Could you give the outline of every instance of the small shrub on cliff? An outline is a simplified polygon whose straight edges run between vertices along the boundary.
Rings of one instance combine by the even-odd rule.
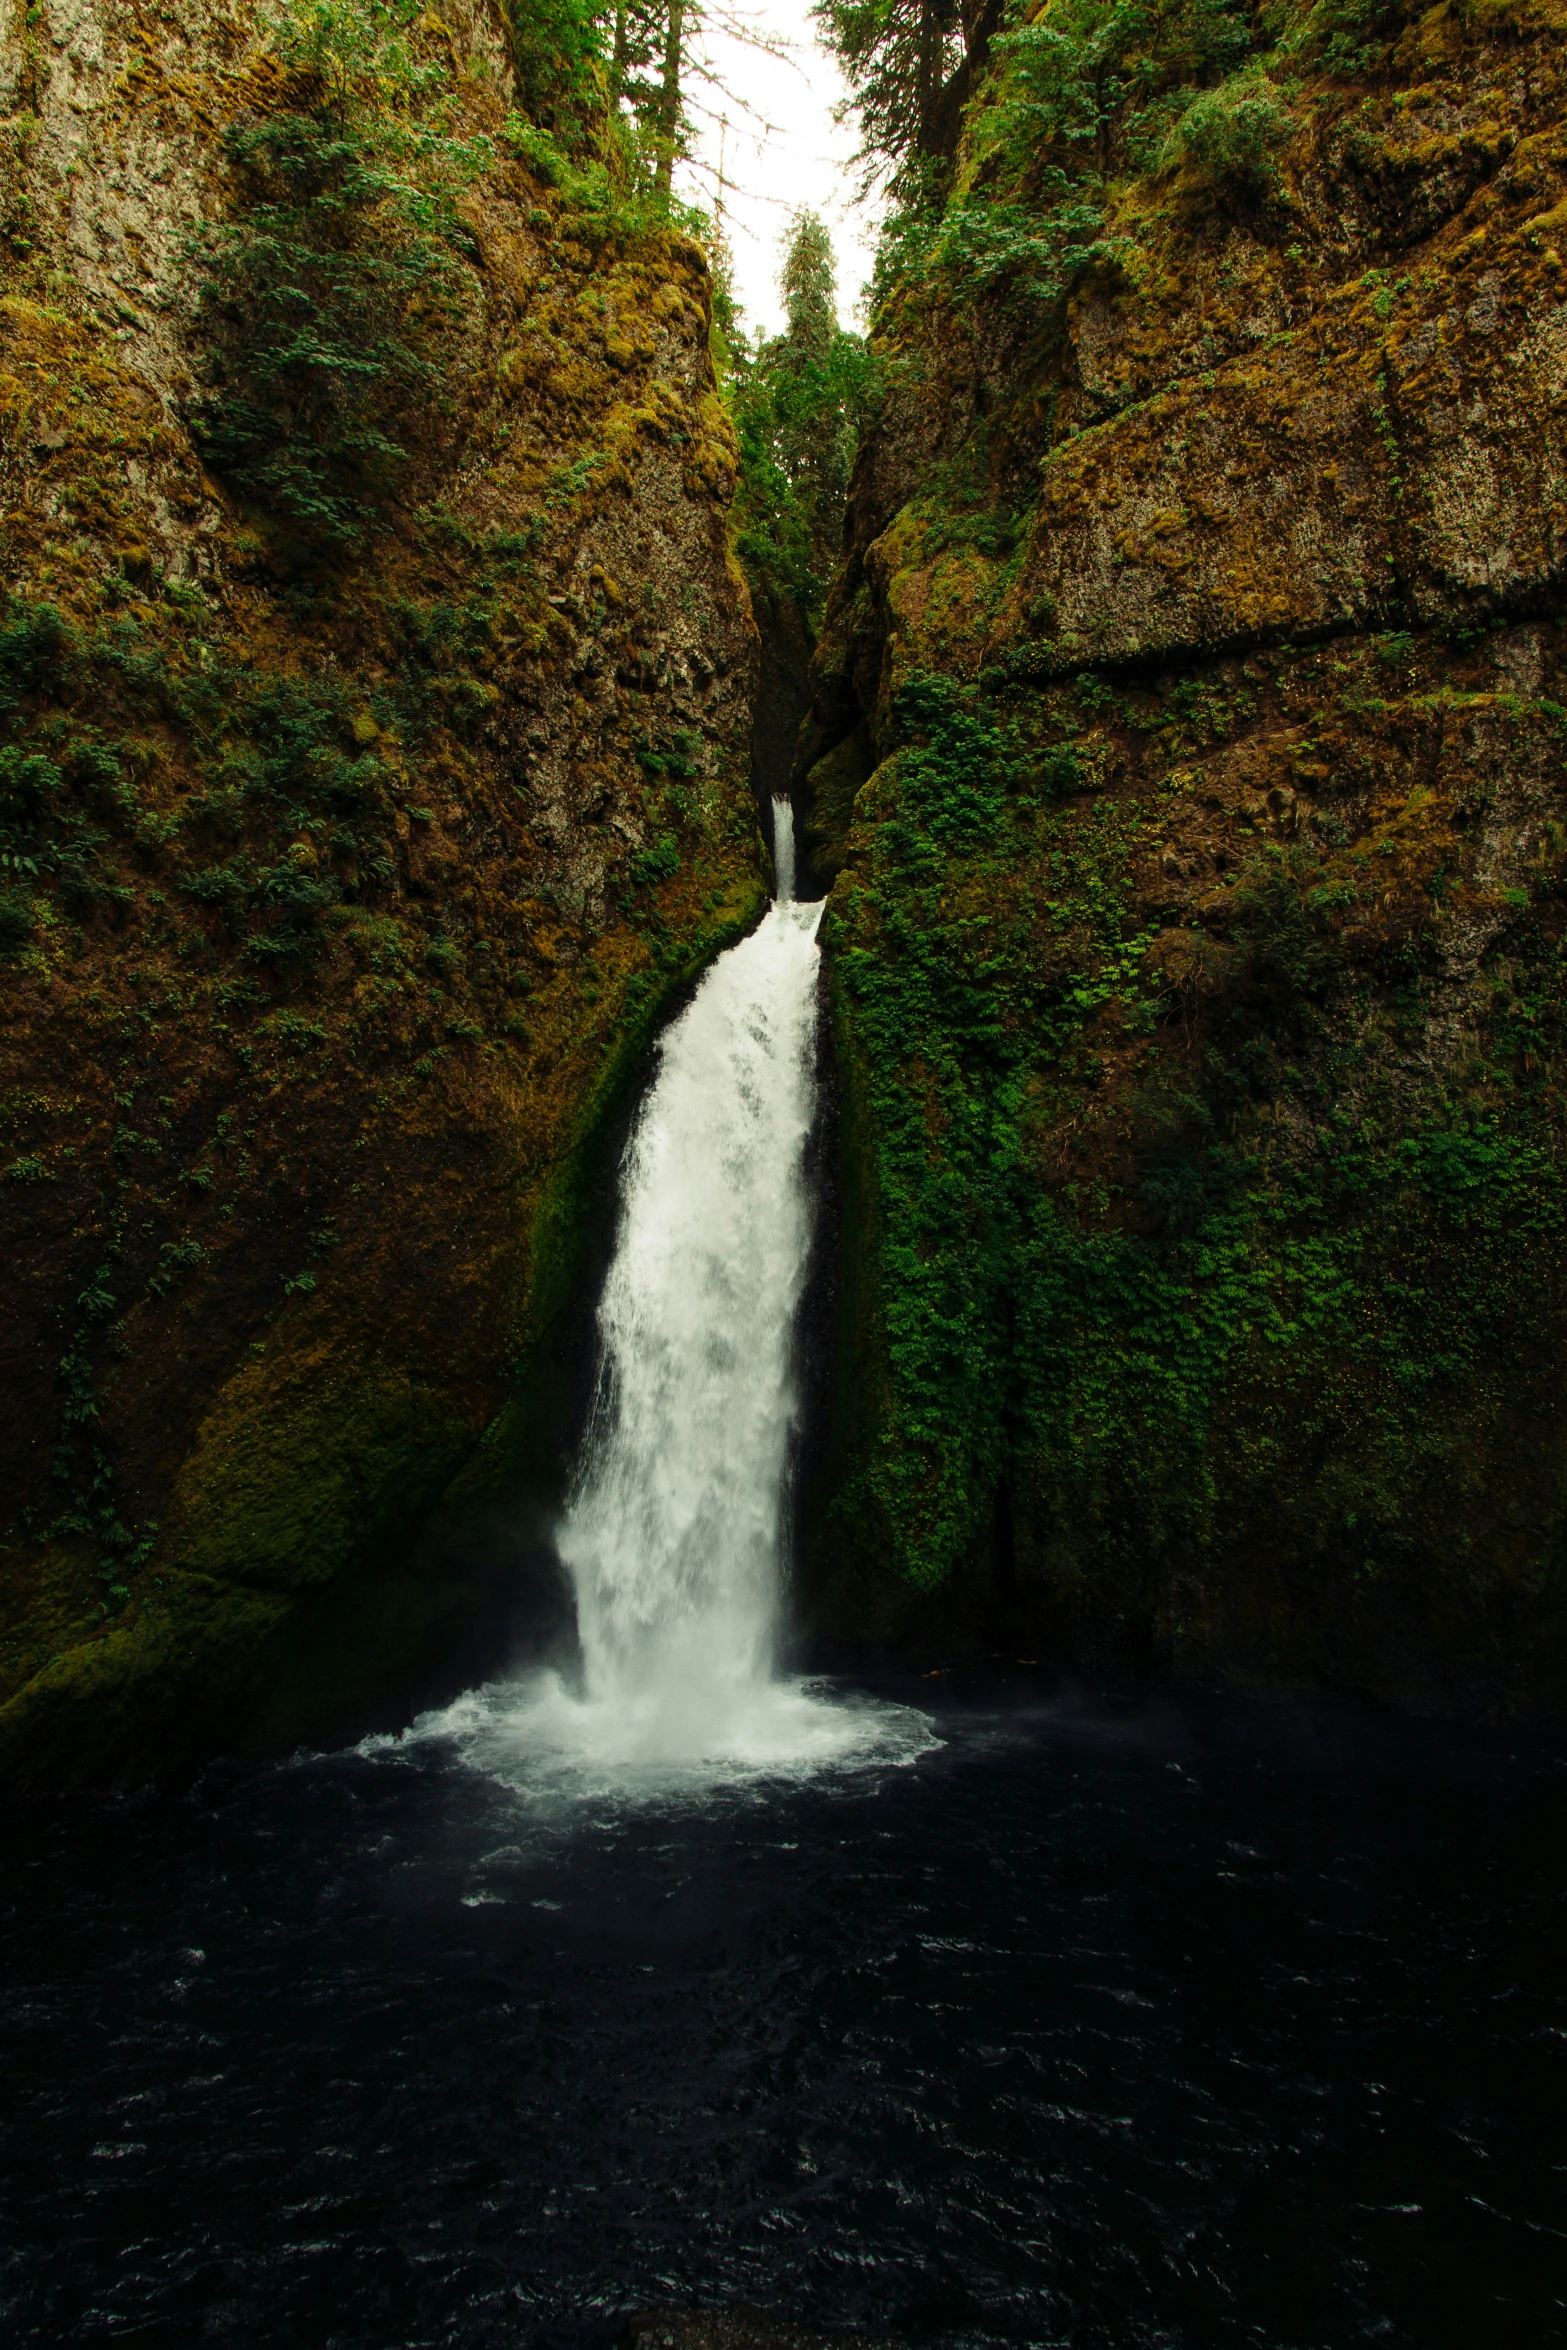
[[[353,697],[339,680],[272,678],[256,688],[224,675],[225,710],[235,733],[214,762],[211,784],[187,803],[187,824],[194,837],[226,843],[224,859],[184,867],[180,885],[194,901],[208,909],[243,959],[282,968],[308,964],[324,946],[319,920],[329,906],[375,885],[394,818],[381,759],[355,739]],[[277,857],[278,832],[295,835],[286,856]]]
[[[337,888],[288,861],[266,866],[242,854],[226,862],[188,870],[182,883],[187,894],[220,918],[231,939],[238,941],[242,960],[281,969],[313,962],[323,943],[318,925],[320,914],[338,898]]]
[[[0,825],[28,823],[35,819],[43,805],[60,789],[61,777],[58,767],[46,757],[11,746],[0,749]]]
[[[1382,63],[1406,13],[1400,0],[1319,0],[1319,4],[1306,12],[1304,22],[1290,45],[1315,50],[1329,73],[1354,79],[1372,72]]]
[[[19,597],[6,599],[0,630],[0,718],[15,714],[26,695],[36,692],[55,669],[71,641],[67,625],[57,608],[49,603],[30,603]]]
[[[1231,1155],[1188,1139],[1165,1140],[1150,1145],[1141,1155],[1138,1171],[1138,1194],[1144,1223],[1152,1235],[1171,1244],[1193,1240],[1213,1218],[1232,1210],[1242,1188]]]
[[[492,158],[487,142],[462,140],[452,130],[450,70],[419,53],[414,0],[321,0],[290,10],[277,44],[307,102],[294,112],[238,123],[226,138],[238,216],[198,249],[204,272],[198,298],[209,385],[192,421],[211,467],[312,547],[341,556],[359,543],[405,466],[412,427],[434,391],[440,329],[460,312],[464,289],[456,255],[468,241],[454,199]]]
[[[0,890],[0,952],[12,952],[26,942],[31,935],[35,917],[34,904],[30,895],[22,889],[10,887]]]
[[[1047,796],[1064,796],[1080,789],[1085,781],[1082,766],[1076,747],[1067,741],[1047,746],[1038,752],[1031,766],[1030,780],[1041,794]]]
[[[960,298],[972,298],[1004,285],[1012,298],[1049,305],[1063,298],[1090,269],[1112,266],[1125,252],[1125,240],[1105,236],[1102,200],[1081,194],[1066,174],[1053,174],[1043,191],[1051,200],[1042,212],[1036,207],[985,201],[953,203],[933,244],[927,264],[932,283]]]
[[[1160,155],[1161,166],[1167,170],[1188,163],[1212,186],[1255,196],[1264,195],[1276,177],[1275,155],[1290,137],[1293,119],[1278,93],[1257,70],[1251,70],[1198,94],[1171,127]]]
[[[321,136],[314,124],[294,118],[232,133],[228,147],[248,217],[213,253],[203,299],[213,346],[213,388],[194,420],[206,462],[239,491],[324,547],[342,550],[357,544],[408,451],[387,427],[389,409],[412,407],[433,384],[433,366],[404,328],[407,309],[430,270],[423,239],[377,252],[360,248],[379,191],[350,146]]]
[[[523,108],[534,123],[559,131],[569,144],[581,135],[584,119],[597,112],[603,102],[605,47],[603,13],[593,0],[511,0],[509,14],[517,92]]]
[[[995,42],[999,79],[982,136],[984,154],[1001,164],[1009,180],[1026,186],[1033,173],[1066,170],[1076,179],[1108,180],[1127,147],[1138,145],[1147,116],[1161,113],[1170,87],[1201,83],[1211,72],[1231,73],[1246,55],[1253,37],[1248,11],[1228,0],[1199,0],[1155,9],[1141,0],[1057,0]]]
[[[898,756],[902,800],[933,839],[949,846],[969,845],[993,835],[1016,770],[1009,749],[995,729],[966,709],[957,690],[945,678],[917,671],[902,684],[893,707],[894,720],[900,731],[913,738]]]
[[[643,849],[633,853],[628,860],[628,871],[633,884],[641,888],[652,888],[660,882],[671,878],[679,869],[681,860],[678,842],[671,833],[663,833]]]
[[[278,677],[239,703],[257,753],[247,767],[247,792],[254,800],[276,802],[288,821],[297,826],[319,810],[339,814],[385,808],[381,763],[373,751],[358,747],[353,734],[351,696],[337,681],[307,683]]]
[[[1296,1013],[1304,1003],[1320,994],[1331,976],[1335,960],[1323,934],[1325,906],[1318,859],[1311,849],[1298,846],[1249,870],[1234,893],[1232,914],[1235,936],[1244,951],[1244,968],[1251,991],[1270,997],[1274,1011],[1283,1018]]]

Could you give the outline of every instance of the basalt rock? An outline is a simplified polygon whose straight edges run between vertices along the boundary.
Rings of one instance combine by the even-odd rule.
[[[1559,8],[1411,10],[1348,74],[1307,66],[1285,93],[1290,129],[1266,185],[1217,179],[1186,157],[1111,190],[1105,253],[1054,311],[995,290],[901,297],[882,320],[890,395],[854,479],[851,550],[826,619],[798,781],[818,861],[828,871],[851,1222],[833,1469],[817,1494],[814,1581],[822,1622],[864,1643],[1026,1637],[1042,1654],[1206,1677],[1336,1681],[1419,1707],[1494,1712],[1560,1703],[1567,1680],[1567,1328],[1561,1176],[1567,839],[1567,65]],[[970,109],[958,184],[981,170],[993,82]]]
[[[460,284],[440,348],[440,395],[414,423],[395,496],[356,554],[313,565],[202,465],[191,426],[205,378],[192,235],[234,209],[225,129],[297,103],[260,20],[244,7],[153,19],[115,0],[49,0],[7,19],[6,281],[0,296],[0,441],[7,606],[0,640],[9,828],[0,912],[0,1189],[11,1283],[2,1325],[0,1757],[27,1784],[146,1772],[247,1738],[295,1738],[415,1679],[476,1603],[450,1548],[421,1566],[413,1538],[455,1493],[482,1499],[530,1443],[549,1452],[561,1406],[538,1354],[577,1262],[591,1152],[665,1001],[761,904],[763,859],[745,768],[755,635],[724,531],[735,453],[714,385],[706,264],[678,234],[583,212],[506,150],[510,58],[501,18],[481,0],[421,29],[462,130],[490,141],[491,163],[463,194]]]

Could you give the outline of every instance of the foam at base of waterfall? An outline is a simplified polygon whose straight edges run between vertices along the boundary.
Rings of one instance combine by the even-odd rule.
[[[811,1232],[802,1166],[813,1106],[819,909],[780,897],[754,932],[718,959],[660,1043],[659,1062],[626,1153],[618,1240],[599,1313],[605,1363],[600,1402],[557,1542],[575,1589],[587,1696],[666,1724],[665,1751],[703,1749],[711,1725],[766,1702],[779,1597],[782,1482],[797,1410],[792,1343]],[[787,803],[777,809],[780,888],[787,882]]]
[[[818,905],[794,902],[792,817],[787,799],[773,806],[777,898],[756,930],[717,959],[659,1044],[658,1064],[625,1156],[619,1233],[599,1315],[605,1372],[574,1489],[556,1538],[575,1590],[582,1666],[580,1694],[551,1671],[477,1688],[396,1739],[370,1740],[363,1751],[386,1754],[449,1741],[465,1761],[533,1798],[702,1790],[754,1780],[909,1762],[939,1742],[919,1711],[774,1675],[785,1469],[797,1412],[793,1341],[811,1235],[803,1163],[814,1104]]]
[[[421,1716],[406,1733],[364,1740],[360,1752],[389,1759],[432,1745],[453,1749],[465,1764],[542,1806],[553,1807],[608,1798],[640,1800],[696,1796],[755,1784],[907,1766],[943,1743],[920,1710],[799,1678],[695,1690],[687,1681],[607,1699],[576,1696],[553,1670],[468,1691],[451,1705]]]

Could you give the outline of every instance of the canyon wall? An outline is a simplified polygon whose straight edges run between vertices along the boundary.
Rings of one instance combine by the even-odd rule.
[[[848,1644],[977,1642],[1099,1666],[1352,1687],[1415,1706],[1497,1712],[1559,1703],[1567,1680],[1567,1428],[1564,1424],[1563,955],[1567,905],[1567,25],[1559,6],[1472,4],[1358,12],[1360,47],[1322,34],[1355,10],[1300,12],[1299,39],[1118,180],[1068,296],[1046,300],[994,261],[1009,214],[970,272],[896,290],[881,320],[882,407],[852,485],[849,553],[828,613],[795,788],[830,903],[849,1235],[831,1468],[817,1486],[809,1577],[818,1623]],[[1006,84],[996,69],[968,113],[953,188],[982,197]],[[1054,0],[1022,19],[1051,38],[1083,15]]]
[[[6,18],[0,454],[6,606],[0,628],[4,872],[0,872],[0,1182],[10,1286],[0,1339],[0,1764],[29,1786],[144,1772],[221,1746],[291,1738],[350,1715],[454,1639],[476,1596],[450,1555],[412,1549],[421,1524],[504,1483],[533,1411],[560,1412],[537,1355],[579,1266],[584,1169],[670,995],[759,909],[765,864],[746,776],[755,633],[725,535],[735,453],[709,359],[710,289],[702,255],[671,229],[582,204],[516,125],[506,33],[485,0],[418,20],[411,73],[473,163],[454,204],[428,395],[404,403],[404,461],[373,525],[320,561],[204,463],[212,229],[237,215],[236,136],[320,101],[320,85],[249,6],[154,12],[121,0],[43,0]]]

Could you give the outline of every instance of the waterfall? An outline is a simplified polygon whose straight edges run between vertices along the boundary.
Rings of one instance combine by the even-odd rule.
[[[557,1540],[576,1592],[583,1673],[579,1692],[550,1670],[490,1683],[363,1751],[405,1754],[422,1742],[455,1740],[464,1759],[531,1800],[611,1797],[838,1765],[907,1764],[938,1742],[918,1710],[776,1675],[774,1650],[782,1593],[783,1488],[797,1404],[792,1355],[812,1229],[803,1162],[814,1102],[819,904],[796,903],[790,803],[773,800],[776,897],[758,928],[716,960],[665,1035],[623,1164],[617,1243],[599,1314],[603,1361],[599,1394]]]
[[[619,1237],[600,1312],[604,1368],[601,1396],[559,1543],[575,1587],[589,1699],[678,1710],[694,1733],[769,1678],[779,1594],[782,1487],[796,1404],[791,1351],[811,1232],[802,1165],[814,1100],[818,906],[794,903],[790,803],[773,801],[778,895],[757,930],[717,960],[665,1036],[625,1162]]]
[[[773,854],[775,885],[775,905],[780,906],[792,903],[795,895],[795,848],[792,804],[786,795],[775,795],[772,800]]]

